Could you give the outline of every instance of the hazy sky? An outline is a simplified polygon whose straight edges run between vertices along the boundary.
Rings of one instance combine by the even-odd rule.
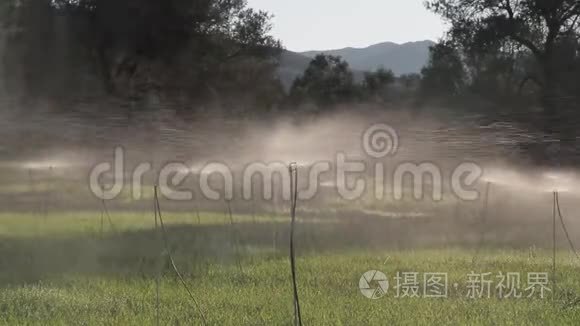
[[[300,51],[319,49],[331,49],[347,47],[363,47],[380,42],[389,41],[400,43],[427,39],[436,40],[442,36],[444,30],[444,26],[439,18],[426,10],[423,5],[424,0],[263,0],[248,0],[250,7],[265,10],[275,15],[273,22],[274,26],[273,35],[282,40],[287,50]]]

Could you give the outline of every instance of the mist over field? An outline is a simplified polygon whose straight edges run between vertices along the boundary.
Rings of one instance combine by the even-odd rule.
[[[369,105],[342,106],[337,112],[318,114],[302,112],[254,116],[243,118],[211,113],[199,118],[188,118],[166,109],[141,115],[129,125],[126,117],[113,115],[90,121],[76,113],[38,112],[34,120],[15,115],[4,119],[4,160],[6,188],[22,188],[16,196],[4,197],[3,206],[21,211],[35,205],[40,195],[35,189],[35,183],[63,183],[64,194],[57,186],[47,190],[56,198],[51,204],[54,209],[95,209],[99,200],[89,189],[89,175],[97,164],[115,162],[115,150],[122,147],[124,156],[123,192],[132,191],[133,172],[141,163],[151,163],[151,168],[144,175],[142,192],[148,193],[158,181],[161,169],[172,163],[179,163],[188,169],[185,180],[168,188],[189,190],[194,194],[192,199],[174,202],[169,197],[164,207],[181,211],[201,207],[211,210],[224,211],[224,183],[217,170],[202,170],[214,163],[225,164],[233,174],[233,203],[241,213],[287,211],[286,199],[281,197],[287,184],[283,182],[284,170],[278,167],[298,163],[302,190],[317,184],[315,197],[303,201],[298,209],[310,216],[318,214],[329,216],[333,214],[371,216],[425,216],[431,219],[453,217],[449,227],[455,228],[457,211],[464,205],[470,209],[476,218],[485,205],[492,205],[498,225],[488,224],[487,229],[505,230],[505,223],[540,223],[549,222],[552,191],[560,190],[564,198],[569,198],[566,209],[573,212],[580,185],[575,169],[538,166],[522,150],[522,145],[533,140],[531,133],[514,123],[488,122],[482,117],[467,115],[460,119],[454,112],[439,110],[435,113],[402,108],[390,111],[383,111]],[[367,153],[364,133],[377,122],[388,124],[396,133],[397,148],[392,154],[377,159]],[[482,170],[476,181],[467,187],[478,191],[478,198],[463,202],[451,188],[451,176],[457,167],[466,163],[476,163]],[[350,200],[343,199],[336,180],[340,154],[350,162],[362,162],[365,167],[363,171],[349,172],[345,188],[350,189],[358,179],[366,180],[363,197]],[[418,166],[427,162],[439,168],[443,185],[443,200],[434,199],[433,184],[430,175],[407,175],[400,184],[395,178],[396,169],[407,163]],[[277,168],[273,181],[252,177],[251,201],[243,197],[245,172],[253,163]],[[109,204],[120,209],[150,210],[148,195],[133,203],[127,201],[124,194]],[[204,173],[214,173],[210,178],[222,199],[210,199],[200,190],[200,176]],[[328,162],[332,168],[318,179],[311,179],[310,172],[314,165]],[[262,183],[273,182],[275,200],[271,202],[264,198]],[[421,181],[422,198],[415,198],[413,184]],[[377,163],[382,164],[383,180],[375,180]],[[403,186],[404,199],[394,199],[394,190]],[[109,179],[101,186],[110,188],[113,175],[111,170],[105,174]],[[485,186],[492,185],[491,198],[486,199]],[[376,184],[381,182],[382,195],[377,195]],[[30,136],[25,136],[27,130],[37,130]],[[534,238],[533,232],[522,237]]]
[[[292,52],[274,32],[275,17],[244,0],[9,0],[0,6],[0,325],[342,325],[347,324],[512,325],[576,325],[580,320],[579,246],[580,172],[578,94],[580,82],[580,5],[575,1],[491,1],[427,0],[423,13],[439,16],[446,29],[438,40],[410,40],[402,44],[383,42],[365,47]],[[318,15],[321,26],[331,28],[328,12]],[[392,5],[395,11],[410,7]]]

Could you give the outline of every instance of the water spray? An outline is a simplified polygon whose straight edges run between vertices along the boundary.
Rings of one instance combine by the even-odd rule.
[[[481,228],[480,233],[480,242],[479,247],[481,250],[481,248],[485,243],[486,231],[488,215],[489,201],[490,194],[492,187],[493,184],[491,182],[487,182],[486,185],[485,195],[482,209],[480,217]]]
[[[487,182],[486,185],[485,197],[484,198],[482,210],[480,216],[480,237],[479,242],[477,246],[476,252],[472,261],[474,264],[482,248],[485,244],[486,231],[487,223],[488,210],[489,206],[489,199],[493,183],[491,182]]]
[[[48,170],[48,179],[47,188],[46,188],[44,193],[43,208],[43,212],[42,212],[45,223],[49,213],[49,207],[51,199],[51,195],[54,187],[53,186],[53,176],[54,170],[52,166],[50,166]]]
[[[28,170],[29,186],[29,190],[32,194],[33,193],[35,192],[34,179],[33,175],[33,171],[30,167]]]

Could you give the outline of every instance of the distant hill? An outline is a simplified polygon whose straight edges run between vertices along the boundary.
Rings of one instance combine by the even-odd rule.
[[[298,76],[302,75],[305,70],[308,66],[312,59],[309,57],[302,54],[290,51],[283,51],[283,52],[280,58],[280,64],[278,68],[278,72],[280,79],[286,90],[290,89],[294,81]],[[364,71],[359,70],[351,68],[356,82],[362,81],[364,76]]]
[[[281,81],[285,88],[289,89],[296,78],[302,74],[309,64],[312,59],[308,57],[291,51],[283,51],[280,58],[280,63],[278,68],[278,72]]]
[[[333,50],[322,50],[303,52],[302,55],[312,58],[320,53],[340,56],[348,62],[352,69],[364,71],[374,70],[382,66],[393,71],[397,75],[412,73],[419,73],[421,69],[427,62],[429,53],[429,47],[436,43],[427,40],[426,41],[412,42],[402,44],[398,44],[390,42],[381,43],[364,48],[348,48]]]
[[[279,70],[281,79],[285,86],[289,87],[295,78],[301,74],[308,65],[311,59],[321,53],[340,56],[349,63],[350,67],[355,73],[355,79],[361,79],[364,71],[372,71],[382,67],[390,69],[397,75],[413,73],[419,73],[422,67],[427,63],[429,54],[429,47],[436,43],[427,40],[426,41],[412,42],[401,44],[389,42],[382,43],[363,48],[349,48],[330,50],[318,50],[299,53],[290,51],[284,51],[281,58]]]

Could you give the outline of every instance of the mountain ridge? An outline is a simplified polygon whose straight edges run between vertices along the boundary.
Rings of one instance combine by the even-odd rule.
[[[278,70],[281,80],[286,88],[289,88],[295,79],[303,73],[312,59],[318,54],[323,54],[341,56],[344,60],[348,62],[357,80],[361,80],[365,71],[373,71],[379,68],[391,69],[397,75],[419,73],[428,60],[429,56],[429,48],[436,43],[429,40],[423,40],[398,44],[394,42],[383,42],[360,48],[352,47],[346,47],[341,49],[321,50],[314,50],[301,52],[297,52],[286,50],[282,53]]]
[[[322,50],[312,50],[298,53],[307,57],[312,58],[318,54],[338,55],[348,62],[352,69],[356,70],[369,71],[375,70],[381,67],[392,70],[397,75],[413,73],[419,73],[421,68],[427,63],[429,47],[435,44],[434,41],[424,40],[398,44],[393,42],[383,42],[360,48],[352,47],[348,47],[340,49]]]
[[[342,48],[327,49],[321,50],[317,49],[304,51],[291,51],[296,53],[305,54],[313,53],[328,52],[346,50],[363,50],[380,47],[387,46],[399,46],[417,44],[426,43],[430,44],[434,44],[435,42],[428,40],[423,40],[419,41],[414,41],[399,43],[388,41],[372,44],[368,46],[360,47],[354,47],[350,46]]]

